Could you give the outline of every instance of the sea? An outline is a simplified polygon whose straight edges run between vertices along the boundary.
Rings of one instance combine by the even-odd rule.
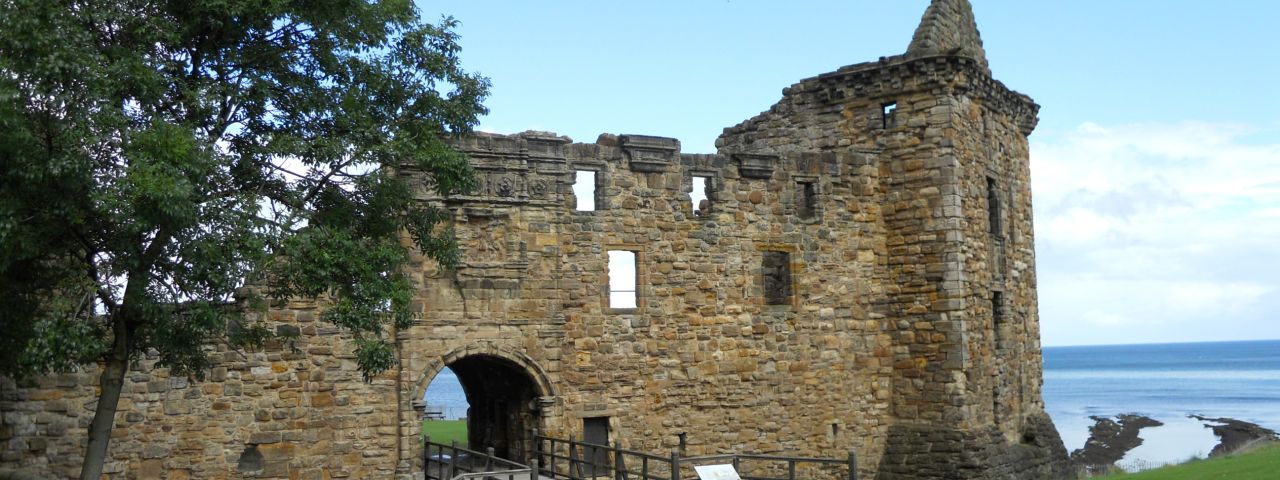
[[[463,389],[457,376],[452,370],[445,368],[432,380],[424,394],[423,399],[428,411],[441,412],[446,420],[454,420],[466,418],[469,405]]]
[[[1204,423],[1186,417],[1190,413],[1214,418],[1225,417],[1252,422],[1280,432],[1280,341],[1232,342],[1061,347],[1044,347],[1044,380],[1043,395],[1046,407],[1069,451],[1082,448],[1089,435],[1088,429],[1095,422],[1089,417],[1136,413],[1164,422],[1164,426],[1143,428],[1139,435],[1145,443],[1129,452],[1118,464],[1127,470],[1134,471],[1206,456],[1219,441]]]
[[[1090,416],[1113,416],[1126,413],[1142,414],[1163,422],[1164,426],[1144,428],[1140,434],[1145,443],[1127,454],[1119,465],[1129,470],[1139,470],[1206,456],[1219,441],[1201,421],[1187,418],[1187,414],[1240,419],[1280,432],[1280,340],[1268,341],[1061,347],[1044,347],[1044,401],[1069,451],[1082,448],[1094,423]],[[465,394],[454,373],[446,368],[430,384],[424,399],[431,410],[442,411],[447,419],[465,418],[467,409]]]

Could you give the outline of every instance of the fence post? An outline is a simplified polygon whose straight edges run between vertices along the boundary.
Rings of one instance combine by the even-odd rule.
[[[492,471],[493,469],[492,465],[495,455],[495,451],[494,447],[486,447],[485,471]]]
[[[448,477],[451,478],[456,477],[457,471],[458,443],[457,440],[453,440],[451,444],[451,453],[449,461],[449,473]]]
[[[671,455],[671,480],[680,480],[681,476],[680,469],[680,456],[678,451],[673,451]]]
[[[431,459],[431,435],[424,434],[422,437],[422,480],[431,480],[431,475],[427,468],[431,465],[430,457]]]
[[[850,449],[848,457],[849,469],[849,473],[848,480],[857,480],[857,468],[858,470],[856,452]]]
[[[570,434],[568,445],[569,449],[569,468],[568,472],[570,477],[580,479],[585,477],[582,462],[578,457],[577,452],[577,443],[574,435]],[[576,477],[574,475],[576,471]]]
[[[541,473],[541,441],[539,438],[539,430],[533,427],[531,436],[533,444],[532,447],[532,453],[533,457],[531,462],[531,466],[533,469],[531,480],[536,480]]]
[[[627,480],[625,472],[625,466],[621,446],[619,441],[614,441],[614,476],[615,480]]]
[[[788,460],[788,476],[789,480],[796,480],[796,460]]]

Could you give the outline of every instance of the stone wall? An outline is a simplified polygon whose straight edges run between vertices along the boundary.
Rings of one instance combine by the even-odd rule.
[[[551,133],[478,134],[459,141],[480,174],[480,188],[467,197],[440,198],[424,187],[418,198],[449,209],[464,253],[461,267],[447,272],[418,257],[409,268],[419,288],[416,325],[395,333],[399,367],[366,383],[357,372],[349,343],[331,326],[318,323],[317,303],[274,305],[267,321],[299,339],[255,352],[215,351],[220,362],[203,383],[169,376],[144,361],[130,374],[111,446],[108,474],[133,478],[402,478],[420,470],[418,401],[432,378],[446,367],[454,369],[469,394],[471,442],[517,460],[527,460],[533,428],[558,437],[583,436],[585,422],[608,425],[609,439],[632,449],[662,454],[765,453],[843,458],[853,450],[865,478],[1047,478],[1062,474],[1067,454],[1043,408],[1027,137],[1035,126],[1038,105],[991,78],[968,1],[934,0],[907,54],[852,66],[796,83],[770,110],[725,131],[717,142],[719,154],[683,154],[676,139],[633,135],[603,135],[594,143],[577,143]],[[59,476],[74,475],[96,392],[96,370],[19,385],[0,380],[0,467],[22,467]],[[610,308],[609,251],[635,253],[636,308]],[[595,211],[578,211],[573,186],[582,171],[595,174]],[[696,206],[690,196],[696,178],[708,178],[708,203]]]
[[[440,353],[469,348],[506,348],[535,360],[555,391],[539,418],[543,429],[558,436],[581,435],[583,418],[608,417],[616,438],[629,448],[660,452],[679,449],[683,433],[685,455],[733,451],[769,453],[792,452],[843,458],[851,448],[861,453],[869,470],[886,431],[891,392],[890,337],[883,332],[884,315],[876,311],[884,295],[885,235],[879,217],[879,169],[876,152],[789,153],[774,157],[680,154],[674,139],[605,135],[596,144],[572,144],[548,135],[533,133],[513,137],[480,135],[462,145],[483,173],[482,184],[500,186],[468,199],[456,225],[466,244],[465,265],[455,273],[423,270],[424,321],[402,334],[405,383],[417,383],[419,391],[444,362]],[[637,252],[640,303],[634,311],[608,308],[607,252],[616,249]],[[784,305],[766,305],[762,270],[766,251],[787,252],[793,293]],[[571,184],[579,170],[596,171],[599,210],[575,212]],[[689,195],[693,175],[711,177],[710,210],[696,215]],[[798,218],[800,182],[813,182],[822,200],[812,219]]]
[[[320,323],[313,304],[301,302],[275,306],[268,320],[280,330],[301,333],[295,343],[272,342],[256,353],[215,348],[212,357],[216,363],[203,381],[169,376],[165,370],[150,368],[155,359],[143,359],[127,374],[104,473],[108,478],[375,478],[392,476],[396,464],[398,427],[395,376],[386,374],[366,384],[355,365],[354,347],[330,325]],[[0,379],[0,406],[4,411],[0,437],[0,466],[34,471],[56,478],[78,477],[88,427],[96,403],[98,370],[91,367],[80,373],[59,375],[20,385],[9,379]]]

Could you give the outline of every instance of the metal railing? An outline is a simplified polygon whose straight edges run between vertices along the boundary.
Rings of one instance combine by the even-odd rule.
[[[692,457],[681,457],[677,451],[665,456],[624,449],[617,442],[612,446],[587,443],[571,437],[567,440],[540,435],[534,432],[532,468],[540,476],[554,480],[577,480],[600,479],[627,480],[668,480],[697,479],[694,466],[717,464],[732,464],[743,480],[793,480],[806,479],[857,480],[857,465],[855,452],[850,452],[846,460],[767,455],[730,454]]]
[[[494,448],[487,448],[485,452],[481,452],[459,447],[456,441],[449,445],[433,443],[428,436],[423,442],[422,461],[425,480],[529,480],[534,478],[530,467],[495,456]]]

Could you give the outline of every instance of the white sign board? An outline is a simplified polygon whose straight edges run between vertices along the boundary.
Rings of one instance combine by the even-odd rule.
[[[732,465],[718,465],[696,466],[694,468],[700,480],[741,480],[741,478]]]

